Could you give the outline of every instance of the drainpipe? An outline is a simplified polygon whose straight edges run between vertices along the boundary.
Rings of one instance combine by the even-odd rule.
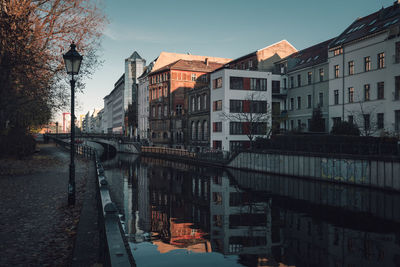
[[[343,68],[342,75],[342,121],[344,121],[344,108],[345,102],[344,104],[345,98],[345,66],[345,50],[343,45],[342,47],[342,52],[343,50],[342,59],[342,64]]]

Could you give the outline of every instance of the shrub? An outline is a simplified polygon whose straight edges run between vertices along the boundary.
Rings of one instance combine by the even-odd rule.
[[[341,121],[339,122],[334,124],[331,131],[331,134],[336,135],[343,135],[360,136],[360,131],[358,127],[353,123],[345,121]]]

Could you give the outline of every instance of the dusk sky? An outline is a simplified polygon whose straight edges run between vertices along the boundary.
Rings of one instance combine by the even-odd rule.
[[[317,0],[296,1],[292,0],[283,1],[271,0],[250,0],[246,1],[232,0],[195,1],[185,0],[153,0],[149,1],[127,0],[104,0],[103,6],[110,22],[107,27],[102,42],[101,58],[105,63],[97,69],[91,80],[87,80],[84,92],[77,95],[78,106],[76,115],[85,114],[90,110],[103,108],[103,98],[113,90],[114,84],[124,71],[124,59],[136,51],[149,63],[162,51],[229,58],[236,58],[284,39],[300,50],[336,36],[358,17],[361,17],[393,4],[393,0],[337,0],[333,1]]]

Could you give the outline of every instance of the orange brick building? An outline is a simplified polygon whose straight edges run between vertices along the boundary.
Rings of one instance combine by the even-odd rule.
[[[203,60],[188,60],[180,59],[163,67],[157,69],[149,74],[149,99],[150,103],[149,118],[149,123],[151,134],[151,141],[158,145],[171,146],[181,148],[187,147],[188,142],[188,123],[187,119],[188,109],[188,105],[187,92],[196,88],[200,88],[208,86],[209,82],[208,74],[218,68],[222,67],[223,64],[210,61],[207,57]]]

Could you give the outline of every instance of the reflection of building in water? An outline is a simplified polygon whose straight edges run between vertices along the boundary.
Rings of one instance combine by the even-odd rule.
[[[172,249],[184,248],[198,252],[209,252],[211,247],[207,239],[206,240],[208,225],[208,205],[206,192],[207,184],[206,180],[194,175],[190,177],[185,173],[171,169],[161,168],[152,168],[148,173],[149,177],[149,189],[151,200],[151,229],[153,237],[157,237],[163,242],[160,251],[168,251]]]
[[[242,173],[230,178],[220,170],[177,164],[172,165],[148,160],[134,169],[123,163],[116,166],[115,173],[110,182],[130,197],[117,193],[117,203],[122,202],[122,210],[127,210],[126,206],[130,205],[131,215],[126,215],[128,232],[135,235],[135,242],[144,242],[143,233],[151,233],[153,242],[161,253],[181,248],[195,252],[219,252],[225,255],[237,255],[238,263],[247,266],[312,266],[400,266],[399,196],[355,187],[347,187],[282,177],[275,177]]]
[[[286,238],[285,243],[285,253],[287,261],[302,266],[385,266],[400,266],[400,254],[399,247],[395,250],[392,244],[396,242],[396,235],[392,233],[374,233],[337,226],[323,221],[317,221],[302,213],[294,211],[286,210],[284,214],[286,225],[284,232]],[[357,221],[357,224],[367,224],[369,222]]]
[[[279,222],[279,213],[275,212],[271,207],[272,199],[256,192],[245,192],[232,185],[229,178],[225,176],[213,176],[210,188],[211,202],[210,206],[211,218],[211,227],[212,245],[213,249],[225,254],[240,254],[240,263],[247,265],[253,262],[267,262],[269,258],[280,259],[281,232]],[[271,259],[268,264],[272,263]]]

